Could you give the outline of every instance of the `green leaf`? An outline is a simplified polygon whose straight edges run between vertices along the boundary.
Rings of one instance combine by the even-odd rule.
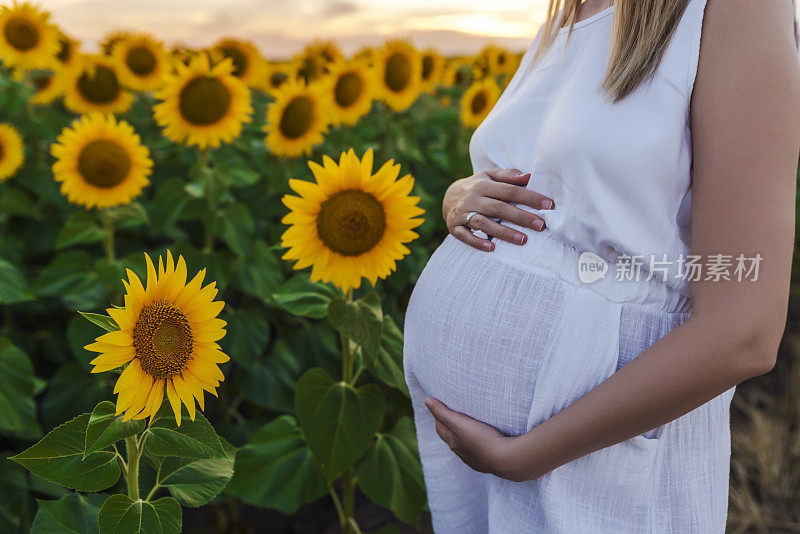
[[[294,315],[320,319],[327,315],[329,303],[335,298],[340,297],[341,293],[328,284],[310,282],[306,274],[296,274],[282,285],[280,289],[271,296],[276,305]]]
[[[382,311],[380,297],[376,291],[371,291],[362,298],[352,302],[339,298],[331,301],[328,307],[328,319],[334,328],[361,346],[366,359],[376,359],[380,346],[383,326]]]
[[[258,310],[237,309],[223,317],[227,322],[227,334],[220,342],[224,351],[228,354],[241,366],[249,370],[260,360],[266,349],[270,338],[270,325],[266,318]]]
[[[213,428],[201,412],[197,411],[194,421],[190,420],[187,415],[182,413],[181,426],[178,426],[169,403],[164,402],[149,427],[145,447],[148,452],[156,456],[175,456],[185,458],[217,458],[226,456],[225,452],[219,439]]]
[[[87,244],[99,242],[107,237],[108,232],[98,224],[94,218],[86,211],[75,211],[68,216],[59,232],[56,243],[56,248],[60,249],[79,244]]]
[[[86,455],[106,448],[129,436],[133,436],[144,430],[146,425],[144,420],[134,420],[122,421],[122,415],[115,417],[115,405],[110,401],[102,401],[95,407],[89,419],[85,436],[84,453]]]
[[[215,218],[215,232],[228,246],[238,257],[246,257],[249,251],[255,229],[255,224],[253,218],[248,209],[244,204],[238,203],[232,206]]]
[[[33,283],[34,290],[38,295],[60,297],[72,308],[95,308],[107,299],[105,291],[96,278],[92,270],[92,258],[87,252],[80,250],[68,250],[57,255],[49,265],[39,272]]]
[[[337,382],[322,368],[313,368],[306,372],[298,381],[295,398],[295,408],[302,429],[309,447],[321,464],[327,480],[330,484],[343,471],[348,468],[364,453],[381,424],[384,412],[384,400],[382,392],[376,385],[370,384],[355,388],[343,382]]]
[[[376,358],[366,358],[366,364],[372,373],[388,385],[401,391],[410,399],[410,394],[405,379],[403,364],[403,334],[392,316],[387,314],[383,319],[383,334],[380,349]]]
[[[75,493],[69,493],[60,499],[52,501],[37,499],[38,509],[29,534],[50,534],[56,532],[74,534],[96,534],[98,530],[98,512],[107,496],[100,494],[93,494],[83,495]]]
[[[234,469],[234,461],[237,449],[225,441],[226,456],[222,458],[200,459],[169,457],[162,459],[157,469],[157,483],[169,490],[171,494],[180,504],[191,507],[199,507],[208,503],[221,493],[233,475]]]
[[[184,179],[176,177],[168,180],[159,185],[156,191],[152,202],[150,208],[151,227],[154,233],[159,234],[169,230],[179,218],[190,198],[190,197],[184,189]]]
[[[149,223],[149,218],[147,212],[142,204],[138,202],[129,202],[129,203],[113,207],[108,209],[109,216],[114,220],[115,227],[120,228],[132,228],[142,226]]]
[[[37,438],[42,434],[37,422],[36,409],[33,397],[35,384],[34,385],[33,369],[30,359],[25,353],[5,337],[0,337],[0,430],[11,432],[20,432],[30,434]]]
[[[103,328],[106,332],[110,332],[115,331],[120,329],[119,325],[110,317],[105,315],[93,313],[85,312],[78,311],[80,314],[91,322]]]
[[[171,497],[165,497],[153,502],[138,500],[134,501],[126,495],[113,495],[105,501],[99,513],[99,534],[179,534],[182,526],[182,513],[179,503]]]
[[[422,470],[416,446],[416,436],[412,420],[408,417],[402,417],[391,433],[378,435],[367,452],[355,468],[358,483],[365,495],[378,504],[389,509],[399,518],[414,526],[418,526],[419,516],[426,503],[426,496]]]
[[[249,443],[245,444],[237,453],[233,477],[224,492],[236,497],[249,504],[276,509],[287,515],[292,514],[302,505],[316,500],[327,492],[327,484],[316,460],[304,442],[302,433],[293,416],[284,415],[275,419],[256,432]]]
[[[110,487],[120,478],[121,470],[113,450],[105,450],[89,454],[84,458],[83,453],[86,429],[91,414],[85,413],[55,428],[40,441],[24,451],[10,458],[40,477],[75,490],[94,492]]]
[[[260,174],[253,170],[241,167],[233,167],[220,165],[216,165],[213,171],[220,179],[222,183],[228,186],[237,188],[255,185],[261,178]]]
[[[96,404],[108,398],[108,390],[102,386],[96,375],[92,375],[75,363],[68,363],[61,366],[52,377],[45,392],[41,405],[41,414],[42,424],[47,428],[53,428],[76,413],[91,412]],[[92,354],[85,350],[88,357]]]
[[[264,300],[270,300],[272,295],[280,286],[284,280],[282,269],[282,262],[263,240],[258,240],[253,243],[248,257],[240,262],[235,268],[233,283],[236,288],[245,293]]]
[[[31,291],[25,277],[19,269],[4,259],[0,258],[0,304],[16,304],[32,300],[36,297]]]

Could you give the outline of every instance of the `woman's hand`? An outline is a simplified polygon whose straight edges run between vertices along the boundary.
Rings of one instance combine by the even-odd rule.
[[[510,202],[527,205],[537,209],[551,209],[555,206],[553,200],[540,194],[525,188],[531,173],[524,174],[516,169],[492,169],[453,182],[446,192],[443,201],[443,215],[450,233],[462,241],[478,249],[492,251],[495,245],[488,239],[483,239],[477,236],[464,224],[467,216],[472,210],[477,212],[470,221],[471,229],[480,229],[488,235],[513,243],[521,245],[525,243],[527,235],[497,222],[491,216],[540,231],[545,227],[544,218],[513,206]]]
[[[475,471],[492,474],[501,478],[517,482],[536,479],[544,475],[531,467],[531,463],[536,461],[535,454],[520,447],[518,437],[504,435],[497,429],[462,413],[453,411],[438,399],[427,398],[425,404],[436,420],[436,431],[441,438],[464,463]]]

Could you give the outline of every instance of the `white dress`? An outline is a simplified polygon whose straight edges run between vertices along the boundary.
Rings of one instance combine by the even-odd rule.
[[[517,206],[543,215],[548,227],[542,232],[501,221],[529,237],[523,246],[496,239],[494,252],[479,251],[448,234],[424,267],[410,298],[404,321],[404,369],[413,404],[420,454],[434,529],[438,534],[595,533],[724,533],[728,506],[730,451],[730,403],[735,387],[667,424],[572,461],[531,482],[513,482],[471,470],[441,440],[423,400],[431,396],[510,435],[520,435],[562,410],[688,319],[692,308],[688,278],[680,276],[680,258],[689,254],[692,155],[689,103],[697,68],[705,0],[690,0],[655,75],[622,101],[613,105],[600,91],[610,42],[613,6],[576,24],[565,49],[566,28],[539,63],[530,64],[539,36],[531,44],[511,82],[471,140],[470,151],[474,172],[494,168],[514,168],[533,173],[527,187],[555,200],[554,211]],[[579,256],[589,250],[608,263],[608,275],[588,284],[579,275]],[[620,279],[615,274],[621,254],[642,256],[646,262],[638,275]],[[800,26],[795,16],[795,34],[800,45]]]

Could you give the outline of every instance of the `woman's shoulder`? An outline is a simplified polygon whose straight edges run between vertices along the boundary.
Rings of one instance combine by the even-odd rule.
[[[789,45],[797,58],[800,53],[800,24],[796,12],[796,0],[785,0],[774,2],[755,2],[751,0],[689,0],[666,49],[659,67],[660,72],[669,78],[675,86],[685,94],[688,102],[693,90],[700,62],[701,48],[709,48],[714,45],[703,46],[707,40],[734,39],[738,47],[751,46],[756,50],[782,43],[784,48]]]

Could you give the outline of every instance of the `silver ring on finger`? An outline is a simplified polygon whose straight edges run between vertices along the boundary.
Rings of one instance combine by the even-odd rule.
[[[464,225],[471,230],[473,230],[473,229],[470,225],[470,221],[472,217],[478,213],[478,212],[475,211],[471,211],[467,216]]]

